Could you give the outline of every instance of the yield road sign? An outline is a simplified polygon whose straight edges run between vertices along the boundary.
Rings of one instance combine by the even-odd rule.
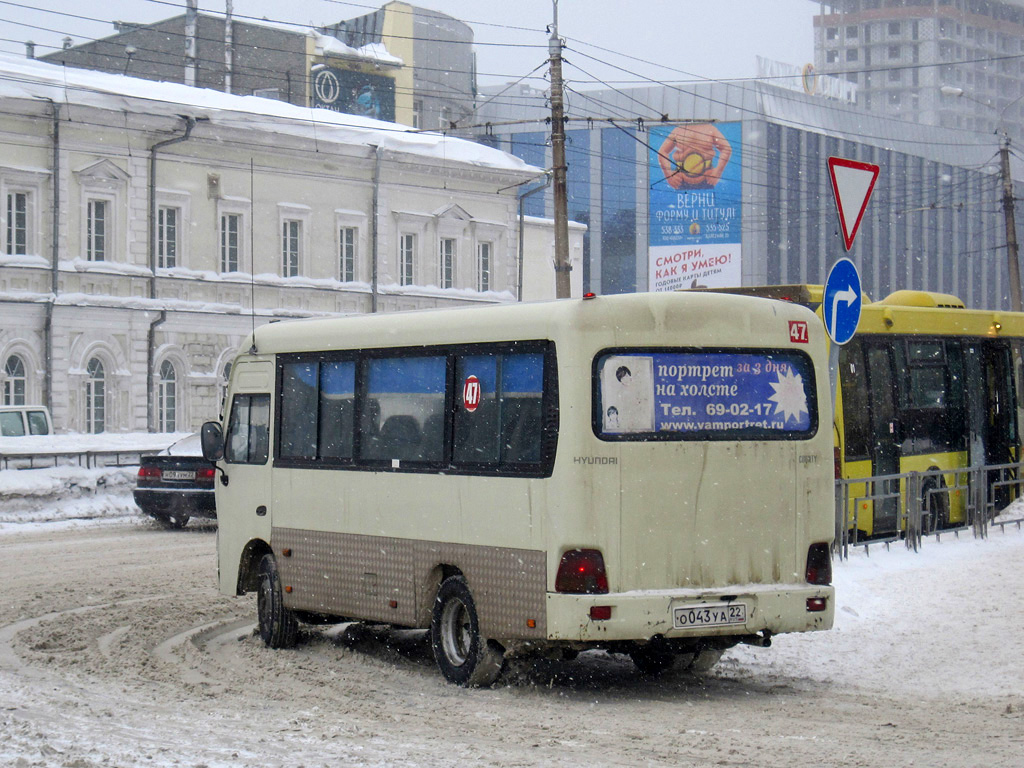
[[[837,157],[829,157],[827,162],[838,213],[843,234],[846,251],[851,249],[879,173],[880,166]]]
[[[829,337],[838,345],[843,345],[850,341],[855,334],[861,312],[861,280],[855,265],[848,258],[841,258],[833,265],[828,275],[824,289],[822,309],[824,324]]]

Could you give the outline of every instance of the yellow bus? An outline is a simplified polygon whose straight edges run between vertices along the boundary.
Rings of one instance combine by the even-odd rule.
[[[897,537],[905,529],[906,479],[890,476],[921,473],[919,495],[929,514],[926,522],[931,530],[968,524],[969,468],[1014,464],[1020,461],[1019,417],[1013,347],[1024,338],[1024,315],[1009,312],[967,309],[960,299],[951,295],[902,289],[875,303],[865,298],[856,336],[841,349],[839,361],[840,388],[835,411],[836,477],[847,485],[847,525],[855,537]],[[763,296],[795,302],[820,312],[823,286],[789,285],[735,289],[728,292]],[[1014,492],[1014,468],[986,471],[988,507],[1006,506]],[[858,483],[861,478],[891,478]]]
[[[219,589],[228,596],[256,591],[259,632],[269,647],[293,644],[299,622],[360,620],[429,630],[436,665],[449,682],[482,686],[495,680],[507,656],[542,653],[570,655],[592,647],[628,654],[642,671],[654,673],[678,662],[707,667],[736,642],[765,646],[776,633],[829,629],[833,619],[830,549],[834,534],[829,393],[825,342],[812,312],[796,305],[732,296],[666,293],[284,322],[257,328],[234,359],[223,421],[204,424],[204,454],[217,463]],[[794,343],[793,326],[811,330]]]

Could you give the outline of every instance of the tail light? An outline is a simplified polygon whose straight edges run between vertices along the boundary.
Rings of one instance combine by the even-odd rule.
[[[841,450],[837,445],[834,449],[834,476],[837,480],[841,478]]]
[[[215,477],[215,470],[212,466],[208,468],[201,468],[196,471],[196,480],[201,483],[207,483],[212,484]]]
[[[577,549],[565,552],[562,556],[555,582],[555,590],[560,593],[581,594],[608,594],[608,582],[602,554],[598,549]]]
[[[809,546],[806,568],[806,581],[811,584],[827,586],[831,584],[832,577],[831,554],[829,545],[825,543],[816,543]]]
[[[160,480],[162,476],[162,472],[159,467],[143,466],[139,468],[138,479],[143,480]]]

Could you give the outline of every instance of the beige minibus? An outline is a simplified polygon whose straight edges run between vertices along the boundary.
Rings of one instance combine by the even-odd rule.
[[[809,309],[782,301],[705,293],[649,293],[519,304],[280,322],[255,329],[233,363],[223,421],[204,425],[204,454],[218,463],[219,581],[223,594],[256,593],[260,635],[271,648],[292,645],[300,622],[364,621],[429,630],[435,661],[448,682],[484,686],[496,680],[506,658],[534,654],[566,656],[595,647],[629,655],[642,672],[654,674],[678,663],[706,667],[737,642],[766,647],[777,633],[830,629],[834,610],[830,549],[834,533],[831,411],[824,330]]]

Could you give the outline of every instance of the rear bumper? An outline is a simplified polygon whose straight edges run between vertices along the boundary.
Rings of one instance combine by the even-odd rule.
[[[711,590],[644,591],[598,595],[571,595],[547,593],[547,639],[597,643],[613,641],[646,640],[657,635],[672,638],[719,637],[733,635],[751,635],[767,630],[773,634],[831,629],[834,617],[834,587],[803,585],[750,585]],[[746,606],[746,621],[741,624],[679,628],[674,626],[673,616],[675,608],[740,602]],[[590,619],[590,609],[597,606],[611,606],[611,618],[603,620]],[[808,611],[808,602],[810,598],[825,599],[824,610]]]
[[[213,489],[186,489],[136,488],[133,492],[135,502],[145,513],[150,515],[187,514],[191,516],[216,518],[215,495]]]

